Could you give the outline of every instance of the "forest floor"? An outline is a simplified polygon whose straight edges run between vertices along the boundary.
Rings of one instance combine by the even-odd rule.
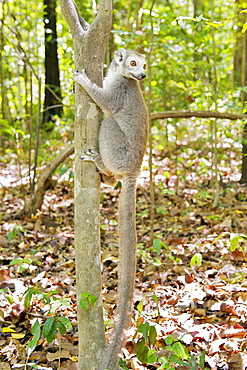
[[[168,177],[163,165],[162,171],[156,171],[156,212],[154,229],[155,243],[150,247],[150,201],[147,171],[142,171],[137,191],[137,229],[138,233],[137,268],[133,317],[123,354],[129,369],[199,369],[244,370],[247,366],[247,209],[246,188],[223,179],[218,208],[212,209],[214,192],[205,176],[194,181],[192,173],[175,186],[178,178]],[[73,205],[73,186],[70,180],[56,181],[52,190],[47,191],[41,213],[29,218],[14,219],[12,215],[20,210],[23,194],[14,177],[15,169],[2,167],[0,177],[7,185],[2,188],[0,211],[2,217],[0,221],[0,264],[0,369],[22,368],[25,361],[41,369],[77,369],[77,333],[75,287]],[[115,306],[118,261],[117,206],[119,191],[102,186],[101,227],[103,296],[107,334],[110,330]],[[51,342],[41,335],[27,359],[28,344],[33,337],[31,331],[37,319],[40,327],[53,315],[59,321],[60,315],[69,319],[72,324],[64,335],[58,334]]]

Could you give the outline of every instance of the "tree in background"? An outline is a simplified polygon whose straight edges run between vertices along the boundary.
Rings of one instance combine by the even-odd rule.
[[[46,123],[53,119],[54,116],[61,116],[63,112],[63,109],[61,101],[61,91],[60,86],[59,67],[57,49],[57,41],[56,18],[56,0],[44,0],[45,11],[44,16],[45,40],[45,99],[44,104],[43,123]]]
[[[246,102],[246,98],[247,66],[247,42],[246,29],[244,33],[243,31],[247,20],[247,16],[244,10],[243,14],[242,12],[246,6],[246,3],[239,2],[236,2],[238,19],[237,25],[236,36],[235,48],[234,59],[234,86],[241,88],[241,102],[243,111],[246,112],[246,108],[245,106]],[[240,183],[245,184],[247,183],[247,124],[244,124],[243,128],[242,147],[242,159],[241,176]]]

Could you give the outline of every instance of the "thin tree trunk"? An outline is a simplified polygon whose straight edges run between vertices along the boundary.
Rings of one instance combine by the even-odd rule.
[[[62,116],[63,110],[61,99],[61,92],[60,85],[59,68],[57,50],[57,41],[56,18],[56,0],[44,0],[45,12],[44,17],[45,39],[45,97],[44,106],[43,123],[49,122],[55,115]]]
[[[86,148],[98,149],[98,133],[101,116],[100,110],[80,86],[76,83],[75,96],[75,104],[76,108],[75,115],[75,238],[76,260],[76,273],[79,345],[79,370],[100,370],[105,343],[101,288],[100,228],[99,191],[99,177],[93,164],[82,162],[79,157]],[[75,56],[75,70],[85,68],[90,79],[98,85],[102,85],[102,75],[105,50],[111,27],[112,15],[112,7],[111,0],[100,0],[97,16],[90,26],[79,14],[74,1],[70,0],[60,0],[63,13],[71,31],[74,44]],[[81,308],[80,303],[82,293],[89,293],[97,297],[96,305],[89,305],[88,312]]]

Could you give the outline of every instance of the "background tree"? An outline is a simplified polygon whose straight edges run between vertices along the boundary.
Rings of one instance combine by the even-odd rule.
[[[43,124],[48,122],[55,116],[61,116],[63,112],[61,97],[60,79],[58,58],[57,49],[57,40],[56,17],[56,0],[44,0],[44,5],[45,9],[44,16],[45,42],[45,98],[44,103]]]
[[[245,105],[246,103],[246,93],[247,71],[247,39],[246,32],[247,31],[243,32],[245,23],[247,22],[247,15],[244,10],[247,5],[243,2],[236,2],[236,11],[238,15],[236,28],[235,32],[236,36],[235,48],[234,57],[234,73],[233,77],[235,86],[241,89],[241,99],[242,109],[245,113],[246,109]],[[241,177],[240,182],[243,184],[247,183],[247,126],[245,123],[243,126],[242,149],[242,156]]]

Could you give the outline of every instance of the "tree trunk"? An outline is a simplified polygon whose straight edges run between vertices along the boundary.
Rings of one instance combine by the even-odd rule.
[[[98,133],[101,116],[100,110],[80,86],[76,83],[75,94],[75,219],[76,278],[77,290],[78,325],[79,339],[79,370],[102,370],[101,363],[105,341],[101,290],[100,228],[99,189],[100,180],[94,164],[82,162],[79,157],[86,148],[98,149]],[[74,44],[75,58],[75,69],[80,71],[82,68],[86,68],[89,78],[98,85],[102,85],[102,74],[105,50],[111,27],[112,17],[112,7],[111,0],[100,0],[97,16],[90,26],[80,15],[73,0],[60,0],[63,13],[71,31]],[[80,303],[82,293],[89,293],[97,297],[96,305],[89,305],[88,312],[81,308]]]
[[[247,43],[246,30],[243,34],[242,31],[243,27],[246,21],[246,17],[247,17],[245,13],[240,15],[238,14],[246,7],[240,2],[236,2],[236,6],[238,17],[238,26],[236,34],[236,41],[234,59],[234,68],[233,79],[235,87],[245,87],[247,78]],[[242,146],[242,167],[240,183],[247,184],[247,125],[245,124],[243,129]],[[246,97],[246,92],[242,90],[242,107],[244,111]]]
[[[5,75],[4,60],[4,52],[5,38],[4,34],[5,14],[9,11],[8,8],[8,3],[4,0],[2,3],[1,9],[2,15],[0,33],[0,83],[1,95],[2,99],[1,100],[1,114],[3,119],[7,121],[10,125],[12,121],[10,110],[9,101],[8,99],[6,84],[5,85],[4,81],[6,77]],[[4,143],[2,141],[2,148]],[[1,140],[3,139],[1,136]]]
[[[45,12],[44,18],[45,38],[45,99],[44,104],[43,123],[48,123],[55,115],[62,116],[63,110],[61,99],[61,94],[60,83],[59,70],[57,50],[57,42],[56,19],[56,0],[44,0]]]

